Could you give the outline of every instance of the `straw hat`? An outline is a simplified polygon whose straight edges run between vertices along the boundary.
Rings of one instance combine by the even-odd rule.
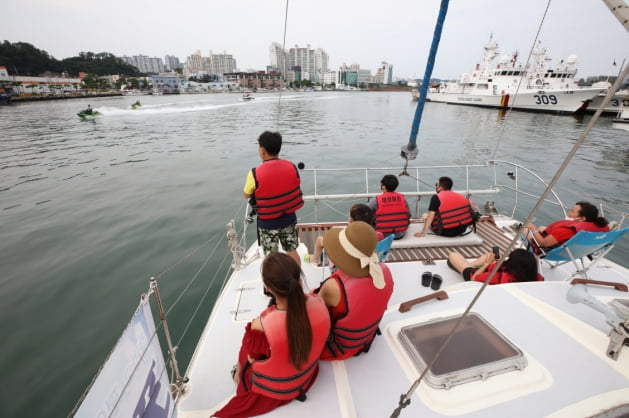
[[[336,266],[341,270],[351,276],[356,277],[371,277],[376,288],[381,289],[385,287],[384,277],[379,262],[378,256],[375,250],[377,243],[377,235],[374,229],[367,223],[360,221],[351,222],[346,228],[333,228],[326,232],[324,236],[324,248],[329,257]]]

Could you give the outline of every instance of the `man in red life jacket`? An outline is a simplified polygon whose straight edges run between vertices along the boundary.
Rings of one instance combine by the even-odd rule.
[[[296,211],[301,208],[304,204],[300,187],[300,179],[297,167],[289,161],[279,158],[282,142],[282,136],[277,132],[264,131],[258,138],[260,157],[263,161],[261,165],[249,171],[243,191],[245,198],[255,198],[254,206],[257,214],[258,238],[265,254],[278,251],[278,241],[286,253],[301,264],[300,258],[297,252],[298,242],[297,222]]]
[[[399,239],[403,237],[409,226],[411,213],[407,202],[403,194],[395,192],[399,184],[397,177],[393,175],[385,175],[381,181],[381,187],[382,193],[369,201],[369,206],[373,211],[375,215],[375,230],[385,235],[395,234],[395,239]]]
[[[428,213],[424,216],[425,221],[422,232],[415,233],[415,236],[423,238],[430,228],[434,234],[449,237],[453,237],[461,235],[466,231],[468,227],[474,225],[474,211],[469,200],[461,194],[452,191],[453,182],[451,178],[447,177],[440,177],[435,186],[437,193],[431,197],[428,209]]]

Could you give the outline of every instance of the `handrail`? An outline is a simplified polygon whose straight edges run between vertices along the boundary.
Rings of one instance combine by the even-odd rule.
[[[612,287],[617,290],[625,292],[629,292],[628,287],[626,284],[614,282],[594,280],[581,278],[574,278],[570,283],[571,285],[582,284],[590,284],[595,285],[608,286]]]
[[[408,312],[414,305],[422,303],[434,299],[442,300],[450,298],[445,291],[442,290],[435,292],[425,296],[417,298],[401,303],[399,307],[398,311],[402,313]]]

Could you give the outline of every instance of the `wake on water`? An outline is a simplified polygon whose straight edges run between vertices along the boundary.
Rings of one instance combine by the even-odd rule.
[[[278,98],[275,94],[274,96],[264,97],[256,96],[256,100],[252,101],[236,101],[232,103],[211,103],[201,100],[155,104],[144,104],[140,107],[136,109],[107,106],[100,107],[96,110],[101,113],[100,117],[123,116],[137,116],[139,117],[149,115],[168,114],[194,112],[213,110],[239,106],[250,106],[258,104],[271,103],[277,102]],[[282,101],[299,100],[304,100],[303,96],[296,95],[282,96]],[[341,95],[335,96],[323,96],[316,99],[326,100],[344,97]]]

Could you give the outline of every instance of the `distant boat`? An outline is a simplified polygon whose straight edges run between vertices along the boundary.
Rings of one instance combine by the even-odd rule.
[[[552,69],[547,66],[548,59],[545,48],[538,45],[532,53],[530,64],[526,67],[517,60],[518,53],[500,58],[498,64],[493,63],[499,52],[498,43],[491,37],[485,47],[483,64],[477,64],[471,74],[462,73],[457,80],[452,82],[443,82],[439,87],[431,89],[428,95],[429,101],[475,106],[548,112],[555,113],[570,113],[587,109],[591,101],[600,93],[607,87],[579,87],[575,81],[576,69],[576,56],[572,55],[558,64]]]
[[[603,110],[604,113],[618,113],[622,108],[629,109],[629,89],[626,89],[617,91],[608,104]],[[587,108],[588,111],[595,111],[599,108],[603,101],[607,93],[603,92],[597,95],[592,99]],[[610,86],[608,85],[606,89]]]
[[[138,101],[137,101],[130,106],[133,110],[140,108],[142,106],[140,102]]]
[[[254,100],[255,99],[253,96],[251,91],[245,91],[242,96],[241,99],[241,100],[246,101]]]

